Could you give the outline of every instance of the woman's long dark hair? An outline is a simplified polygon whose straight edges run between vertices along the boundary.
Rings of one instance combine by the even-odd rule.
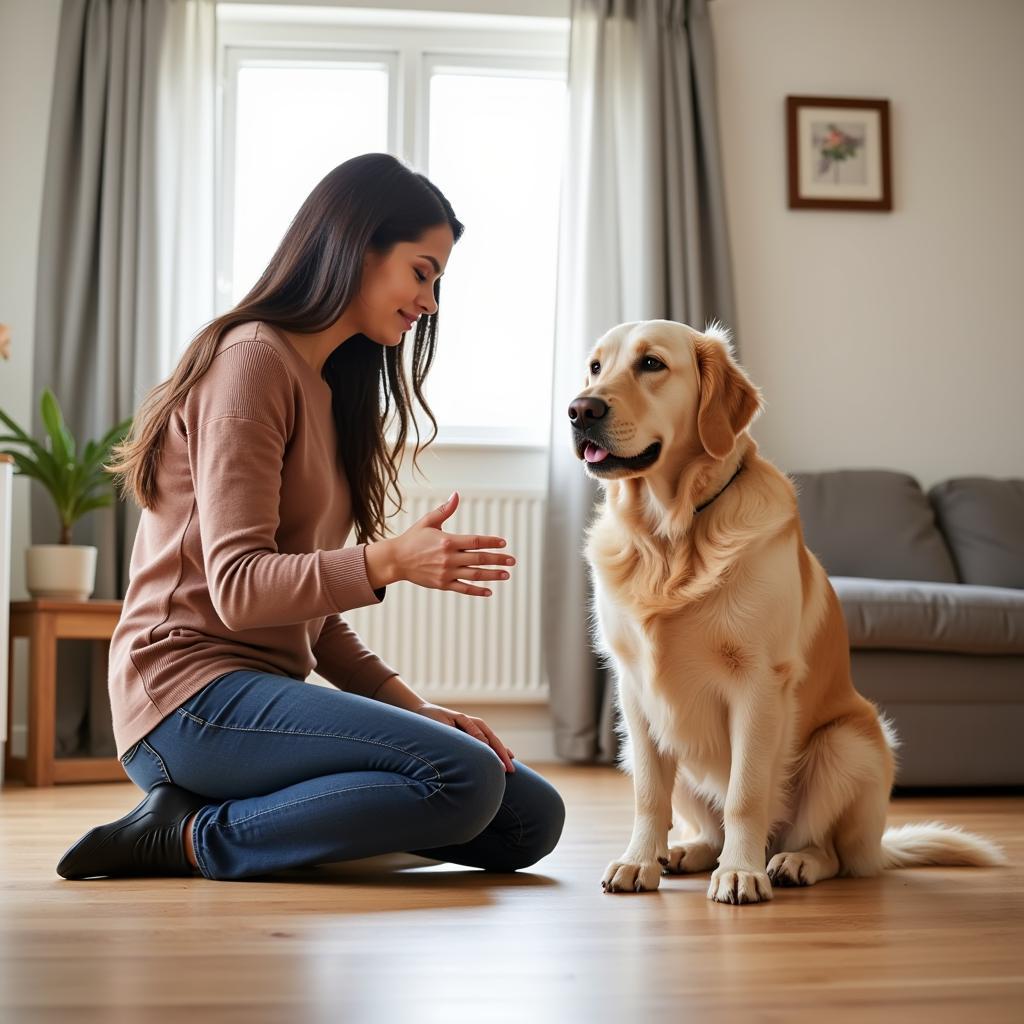
[[[235,308],[207,324],[190,343],[171,377],[153,389],[140,406],[131,432],[106,468],[119,479],[122,490],[144,508],[154,508],[158,497],[156,479],[163,436],[174,410],[210,366],[223,333],[237,324],[257,320],[300,333],[317,333],[335,323],[359,291],[366,250],[386,254],[396,243],[417,241],[428,228],[448,224],[457,242],[464,230],[446,199],[435,185],[388,154],[365,154],[344,162],[325,176],[302,204],[261,278]],[[413,341],[411,391],[433,425],[430,437],[421,444],[404,365],[405,340],[390,348],[359,334],[348,339],[328,357],[322,375],[331,388],[341,461],[350,486],[357,543],[379,540],[386,532],[385,500],[393,488],[395,509],[401,510],[398,471],[411,419],[417,441],[412,463],[437,435],[437,423],[421,391],[435,354],[437,313],[419,317]],[[398,423],[397,436],[389,451],[386,439],[390,413]]]

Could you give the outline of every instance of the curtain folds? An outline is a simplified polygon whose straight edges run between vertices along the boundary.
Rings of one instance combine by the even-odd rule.
[[[551,446],[545,531],[544,642],[557,754],[570,761],[614,762],[619,750],[613,681],[591,651],[592,592],[583,555],[584,532],[599,496],[598,486],[585,476],[570,443],[567,406],[584,384],[586,354],[599,337],[617,323],[659,318],[683,321],[703,329],[707,320],[719,319],[736,331],[716,118],[713,50],[706,0],[573,0],[570,42],[568,140],[561,215]]]
[[[147,391],[170,373],[184,344],[215,313],[214,200],[216,25],[214,0],[63,0],[46,164],[38,264],[34,361],[34,431],[43,431],[37,397],[46,386],[55,392],[73,435],[83,444],[133,414]],[[139,513],[133,504],[120,503],[90,513],[74,526],[73,543],[98,546],[95,598],[123,598]],[[62,666],[58,753],[75,750],[88,695],[88,682]],[[54,543],[58,537],[57,518],[47,493],[31,488],[32,543]],[[96,754],[113,748],[105,723],[89,722]]]

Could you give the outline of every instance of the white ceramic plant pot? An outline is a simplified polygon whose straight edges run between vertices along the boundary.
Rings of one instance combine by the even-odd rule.
[[[95,589],[97,548],[93,546],[67,545],[52,545],[32,545],[26,551],[26,587],[33,598],[41,598],[70,601],[86,601]]]

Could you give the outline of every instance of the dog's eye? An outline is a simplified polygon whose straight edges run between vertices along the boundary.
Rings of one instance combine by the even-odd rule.
[[[590,364],[590,373],[595,376],[599,373],[600,369],[600,363],[597,361],[595,361]]]
[[[666,368],[664,364],[654,357],[646,356],[641,360],[640,369],[644,371],[658,371]]]

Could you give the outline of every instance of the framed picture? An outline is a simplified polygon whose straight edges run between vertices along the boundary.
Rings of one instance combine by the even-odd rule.
[[[888,211],[892,209],[889,132],[889,104],[886,100],[794,96],[787,96],[786,103],[788,155],[789,208]]]

